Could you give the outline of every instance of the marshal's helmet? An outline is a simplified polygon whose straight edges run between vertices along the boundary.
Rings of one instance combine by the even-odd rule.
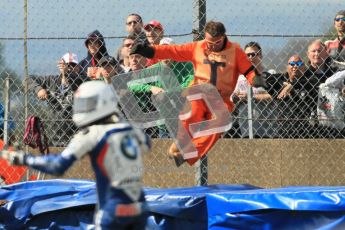
[[[112,86],[102,81],[89,81],[80,85],[80,86],[74,95],[73,108],[73,120],[78,127],[83,127],[107,117],[111,115],[119,112],[118,105],[118,101],[114,90]]]

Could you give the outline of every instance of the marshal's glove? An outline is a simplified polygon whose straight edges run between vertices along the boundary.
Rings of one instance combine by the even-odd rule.
[[[130,52],[130,55],[135,54],[139,54],[147,58],[153,58],[154,56],[154,49],[153,47],[146,44],[140,43],[136,43],[132,48]]]
[[[268,86],[266,82],[266,81],[263,76],[259,75],[255,75],[257,76],[254,76],[253,81],[253,87],[259,88],[257,87],[262,87],[266,89],[268,88]]]
[[[1,157],[8,161],[11,165],[24,165],[24,159],[25,153],[22,151],[16,151],[2,150],[0,153]]]

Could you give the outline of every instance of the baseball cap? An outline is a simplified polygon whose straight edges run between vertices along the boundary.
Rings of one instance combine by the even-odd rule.
[[[160,22],[156,20],[153,20],[151,21],[143,27],[145,28],[143,29],[148,30],[149,28],[150,27],[155,27],[161,29],[159,30],[163,30],[163,27]]]
[[[66,63],[73,63],[78,64],[78,59],[76,54],[69,52],[65,54],[62,57],[63,61]]]
[[[164,38],[162,38],[159,44],[162,45],[166,45],[175,44],[174,40],[172,38],[166,37]]]
[[[108,65],[116,66],[118,63],[118,61],[113,57],[109,55],[103,57],[99,60],[98,65],[99,66],[100,66],[104,67]]]

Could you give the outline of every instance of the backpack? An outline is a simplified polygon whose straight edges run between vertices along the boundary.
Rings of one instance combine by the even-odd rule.
[[[28,145],[32,148],[39,148],[41,154],[45,154],[43,153],[49,154],[49,150],[48,139],[45,133],[44,126],[43,122],[41,121],[39,117],[33,116],[29,116],[27,120],[26,127],[23,140],[24,144]]]

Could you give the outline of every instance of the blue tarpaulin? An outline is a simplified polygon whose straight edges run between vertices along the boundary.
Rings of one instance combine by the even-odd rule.
[[[264,189],[248,185],[212,185],[208,186],[166,189],[157,189],[149,188],[145,190],[149,206],[150,216],[148,220],[148,229],[257,229],[345,229],[345,187],[289,187],[273,189]],[[0,187],[0,198],[3,204],[0,208],[0,229],[93,229],[93,216],[96,200],[95,182],[83,180],[47,180],[18,183],[14,185]]]

